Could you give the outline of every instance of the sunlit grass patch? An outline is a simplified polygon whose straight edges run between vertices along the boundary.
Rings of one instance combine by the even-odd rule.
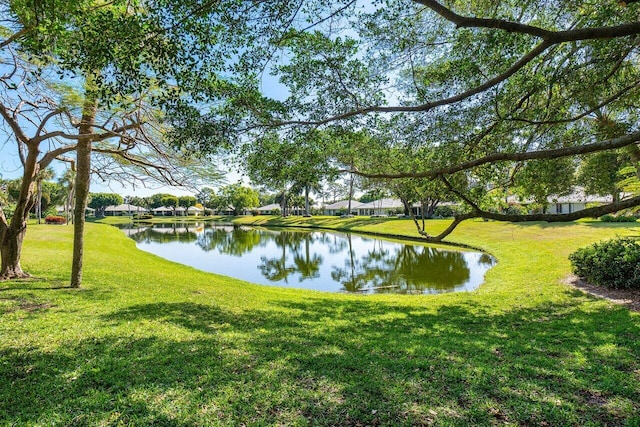
[[[356,296],[259,286],[181,266],[137,250],[133,241],[112,226],[88,224],[84,287],[78,291],[63,287],[69,275],[71,228],[63,226],[30,226],[25,245],[23,266],[40,280],[1,283],[0,292],[0,418],[5,424],[78,425],[158,424],[169,425],[407,425],[435,424],[452,425],[635,425],[640,408],[640,316],[615,304],[583,294],[561,283],[569,273],[568,254],[577,247],[617,234],[638,234],[639,228],[583,223],[556,226],[469,221],[452,235],[453,240],[485,249],[499,259],[478,291],[428,296],[380,295]],[[414,236],[413,224],[407,220],[313,218],[302,220],[275,219],[278,225],[315,226]],[[433,228],[447,226],[441,220]],[[271,219],[255,217],[267,224]]]

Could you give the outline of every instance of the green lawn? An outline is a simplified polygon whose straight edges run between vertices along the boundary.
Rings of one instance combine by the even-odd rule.
[[[71,226],[30,225],[25,244],[22,266],[40,279],[31,281],[0,283],[0,425],[462,425],[640,425],[640,316],[612,303],[583,294],[561,283],[569,273],[568,253],[583,245],[617,235],[639,235],[640,227],[590,222],[575,224],[507,224],[469,220],[453,233],[451,240],[487,250],[499,260],[477,292],[425,296],[353,296],[259,286],[177,265],[140,251],[121,231],[107,225],[87,224],[84,289],[66,289],[71,253]],[[331,227],[397,235],[416,235],[411,220],[373,220],[323,218],[271,220],[285,225]],[[240,221],[266,223],[271,219],[250,217]],[[432,221],[433,228],[444,228],[445,222]]]

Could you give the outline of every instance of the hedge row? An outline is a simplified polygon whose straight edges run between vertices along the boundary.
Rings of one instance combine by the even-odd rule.
[[[640,243],[631,238],[620,238],[598,243],[579,249],[568,257],[572,265],[573,272],[580,277],[595,285],[612,288],[631,289],[640,289]]]

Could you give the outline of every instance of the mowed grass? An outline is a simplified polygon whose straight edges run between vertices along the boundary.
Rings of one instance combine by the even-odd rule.
[[[579,292],[562,282],[569,274],[568,254],[580,246],[618,235],[639,235],[640,227],[590,222],[571,224],[507,224],[469,220],[453,233],[451,240],[488,250],[499,262],[486,276],[486,282],[475,292],[425,296],[356,296],[259,286],[181,266],[137,250],[134,243],[113,226],[87,224],[84,285],[81,290],[67,289],[71,254],[71,226],[30,225],[24,249],[23,267],[39,279],[0,283],[0,425],[471,425],[640,425],[640,316],[621,306]],[[242,219],[246,223],[330,227],[396,235],[416,235],[410,220],[312,218],[279,220],[261,217]],[[431,221],[433,230],[446,226],[446,222]]]

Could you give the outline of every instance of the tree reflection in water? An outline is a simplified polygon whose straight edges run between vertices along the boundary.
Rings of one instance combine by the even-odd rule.
[[[195,224],[166,224],[126,229],[126,233],[139,243],[150,246],[172,242],[191,242],[201,253],[208,253],[206,265],[189,264],[202,269],[260,283],[296,286],[314,289],[366,293],[436,293],[475,288],[481,283],[483,274],[496,262],[490,255],[481,253],[453,251],[414,244],[404,244],[356,235],[302,230],[281,230]],[[251,276],[257,270],[259,276]],[[234,270],[224,270],[225,266]]]
[[[138,243],[148,243],[153,242],[158,243],[179,242],[183,242],[187,243],[196,241],[198,238],[198,233],[204,229],[204,225],[199,223],[168,223],[164,224],[142,225],[144,224],[126,224],[131,227],[126,229],[128,235]]]
[[[288,284],[288,275],[296,272],[300,273],[298,281],[302,282],[308,279],[319,277],[319,270],[323,260],[321,256],[317,254],[311,254],[310,246],[314,239],[314,234],[308,232],[292,231],[283,231],[272,236],[274,242],[281,250],[280,256],[271,258],[264,256],[261,257],[261,264],[259,268],[265,278],[271,281],[283,281]],[[293,262],[288,264],[287,250],[292,254]],[[304,251],[301,249],[304,242]]]
[[[203,251],[208,252],[216,250],[222,253],[237,256],[241,256],[252,251],[254,247],[265,244],[261,234],[256,230],[230,226],[208,227],[198,236],[197,244]]]

